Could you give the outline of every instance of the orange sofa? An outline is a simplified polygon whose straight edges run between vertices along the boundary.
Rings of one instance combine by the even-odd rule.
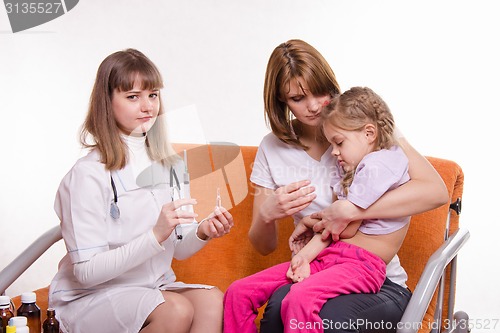
[[[182,154],[185,149],[191,178],[191,196],[199,200],[195,209],[201,217],[209,213],[215,204],[217,188],[219,188],[222,198],[222,205],[230,210],[234,218],[235,226],[227,236],[210,241],[208,245],[192,257],[181,262],[175,261],[173,267],[179,280],[186,282],[212,284],[225,291],[231,282],[276,264],[290,260],[290,251],[286,242],[294,226],[290,218],[279,224],[279,245],[275,252],[267,256],[260,255],[250,244],[247,235],[251,223],[253,200],[253,185],[248,181],[257,147],[249,146],[240,147],[233,144],[218,144],[207,145],[176,145],[175,149]],[[399,254],[402,264],[409,276],[408,285],[411,290],[415,290],[418,281],[432,254],[443,245],[449,207],[445,205],[431,211],[412,217],[410,229]],[[463,188],[463,174],[461,168],[452,161],[429,157],[428,159],[441,175],[448,188],[451,202],[461,197]],[[428,286],[427,281],[419,293],[429,293],[433,296],[418,302],[420,307],[424,306],[423,312],[416,315],[425,323],[432,323],[436,306],[435,286]],[[36,291],[38,295],[37,300],[44,316],[47,305],[47,287]],[[452,295],[449,307],[453,311],[453,297],[454,285],[447,283],[446,287],[444,312],[446,317],[447,310],[448,290]],[[458,214],[452,213],[450,221],[449,234],[455,233],[458,228]],[[420,332],[428,332],[431,325],[424,325]],[[468,233],[459,236],[463,243],[468,237]],[[20,303],[17,296],[14,300],[17,309]],[[447,280],[452,273],[448,272]]]

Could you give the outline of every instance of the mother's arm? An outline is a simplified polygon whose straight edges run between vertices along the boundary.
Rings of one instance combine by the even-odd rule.
[[[330,206],[319,212],[312,215],[312,217],[322,219],[322,221],[317,223],[314,228],[315,231],[323,230],[323,238],[327,238],[330,234],[334,240],[338,240],[338,236],[346,227],[350,222],[363,219],[380,218],[393,218],[417,214],[440,206],[449,202],[448,192],[446,186],[438,173],[426,158],[420,154],[407,142],[405,138],[399,138],[400,145],[409,159],[409,172],[411,180],[396,189],[389,191],[367,209],[360,208],[345,200],[336,201]]]

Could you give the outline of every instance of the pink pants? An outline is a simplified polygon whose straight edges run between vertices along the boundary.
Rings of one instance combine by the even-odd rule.
[[[378,293],[385,279],[386,265],[379,257],[357,246],[342,242],[335,242],[325,249],[310,263],[311,273],[309,277],[298,283],[293,284],[289,292],[282,302],[281,315],[284,325],[284,332],[324,332],[319,312],[327,300],[343,294],[360,293]],[[292,282],[285,276],[291,263],[287,262],[272,267],[234,282],[229,287],[224,296],[224,333],[245,333],[258,332],[254,322],[258,312],[258,308],[264,305],[277,288]]]

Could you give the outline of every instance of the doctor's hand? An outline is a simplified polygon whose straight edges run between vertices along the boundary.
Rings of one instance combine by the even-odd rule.
[[[171,234],[174,230],[177,225],[185,223],[192,223],[194,218],[198,216],[196,213],[187,210],[179,209],[185,206],[194,205],[198,202],[194,199],[185,198],[183,199],[179,199],[168,203],[162,206],[158,219],[155,226],[153,228],[153,232],[158,242],[161,243],[167,239]]]
[[[347,200],[335,200],[330,206],[319,212],[311,214],[311,218],[320,219],[321,221],[315,224],[313,228],[314,232],[322,232],[322,239],[326,240],[330,235],[333,241],[338,241],[340,235],[352,221],[356,221],[359,220],[359,216],[361,209]]]
[[[198,237],[203,240],[208,240],[208,239],[221,237],[230,232],[230,230],[234,225],[233,217],[225,208],[221,207],[215,207],[215,211],[206,218],[199,222],[197,233]]]
[[[313,193],[316,189],[312,186],[310,186],[310,180],[303,180],[301,181],[295,182],[278,188],[270,193],[260,206],[259,213],[261,220],[270,222],[293,215],[307,207],[317,196]]]

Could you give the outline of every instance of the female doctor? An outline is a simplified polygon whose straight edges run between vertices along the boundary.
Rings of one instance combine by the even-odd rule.
[[[211,215],[199,223],[194,220],[197,216],[190,207],[196,203],[196,199],[184,198],[183,180],[184,162],[172,152],[167,142],[159,90],[163,87],[162,78],[156,66],[142,53],[132,48],[109,55],[100,65],[90,99],[89,110],[81,132],[82,146],[92,149],[88,155],[80,159],[63,179],[56,195],[55,210],[61,222],[62,233],[67,251],[50,286],[49,306],[55,308],[63,332],[222,332],[222,292],[212,286],[187,284],[177,281],[171,266],[172,258],[185,259],[204,247],[208,240],[228,233],[233,225],[232,215],[221,207],[216,207]]]

